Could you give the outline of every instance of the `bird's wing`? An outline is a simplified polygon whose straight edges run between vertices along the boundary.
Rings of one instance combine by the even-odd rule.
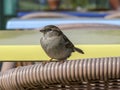
[[[71,48],[73,52],[76,51],[82,54],[84,54],[83,50],[80,49],[74,46],[72,42],[64,35],[63,36],[63,37],[66,43],[65,44],[66,48]]]
[[[72,42],[64,35],[63,36],[63,37],[65,41],[65,46],[66,48],[70,48],[73,49],[74,52],[74,46]]]

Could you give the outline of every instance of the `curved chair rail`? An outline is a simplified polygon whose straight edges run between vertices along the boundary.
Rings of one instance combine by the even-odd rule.
[[[33,12],[35,13],[30,13],[19,18],[24,19],[38,18],[78,18],[78,17],[70,15],[62,14],[63,13],[51,12]]]
[[[120,12],[115,12],[115,13],[108,15],[103,18],[107,19],[113,19],[120,18]]]
[[[82,82],[99,81],[103,81],[107,82],[109,80],[113,80],[120,79],[120,57],[106,57],[102,58],[89,58],[77,60],[70,60],[63,62],[65,63],[57,62],[50,62],[44,65],[41,61],[39,64],[38,64],[19,67],[3,72],[0,73],[0,90],[10,90],[8,89],[17,90],[25,90],[25,88],[40,86],[41,87],[52,85],[59,85],[57,84],[64,85],[69,85],[73,83],[74,82]]]

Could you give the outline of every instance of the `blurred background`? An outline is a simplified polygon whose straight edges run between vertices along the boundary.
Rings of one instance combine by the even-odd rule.
[[[62,13],[63,13],[75,16],[80,16],[80,15],[85,17],[88,16],[95,17],[99,16],[97,17],[103,17],[107,15],[108,15],[108,11],[115,10],[119,11],[120,7],[120,3],[119,2],[120,0],[1,0],[0,3],[0,29],[4,30],[7,27],[6,24],[8,21],[9,20],[14,17],[19,17],[23,16],[32,12],[51,11],[51,12],[60,11]],[[83,12],[95,12],[93,13],[81,13]]]
[[[1,0],[0,7],[0,30],[2,30],[2,32],[0,32],[0,43],[1,45],[8,44],[6,45],[13,44],[39,44],[39,39],[41,35],[42,34],[38,33],[40,29],[41,28],[47,25],[51,24],[59,26],[63,31],[63,32],[67,34],[70,39],[76,44],[116,44],[120,43],[120,31],[119,33],[120,27],[120,0]],[[91,38],[93,40],[88,40]]]

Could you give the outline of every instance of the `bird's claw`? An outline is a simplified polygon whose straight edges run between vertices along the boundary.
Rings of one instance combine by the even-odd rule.
[[[53,59],[52,58],[48,61],[51,62]]]
[[[67,60],[62,60],[61,59],[60,64],[62,64]]]
[[[42,63],[43,66],[49,62],[45,61],[43,62]]]

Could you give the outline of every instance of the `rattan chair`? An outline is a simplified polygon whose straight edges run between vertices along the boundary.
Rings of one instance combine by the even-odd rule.
[[[42,62],[4,62],[3,65],[2,69],[0,73],[0,90],[98,90],[120,90],[120,57],[106,57],[102,58],[88,58],[76,60],[70,60],[66,61],[62,64],[61,64],[58,62],[51,62],[44,65],[43,64]],[[107,30],[111,29],[115,30],[119,30],[120,27],[118,26],[102,24],[94,24],[94,26],[91,24],[68,24],[63,25],[58,26],[62,29],[80,28],[81,29],[92,29],[92,30],[97,28],[98,29],[103,30],[103,29]]]
[[[10,69],[6,71],[0,73],[0,90],[98,90],[120,90],[120,57],[106,57],[102,58],[90,58],[75,60],[70,60],[63,62],[65,63],[55,62],[50,62],[44,65],[41,61],[37,64],[25,66],[20,66],[16,68]]]

